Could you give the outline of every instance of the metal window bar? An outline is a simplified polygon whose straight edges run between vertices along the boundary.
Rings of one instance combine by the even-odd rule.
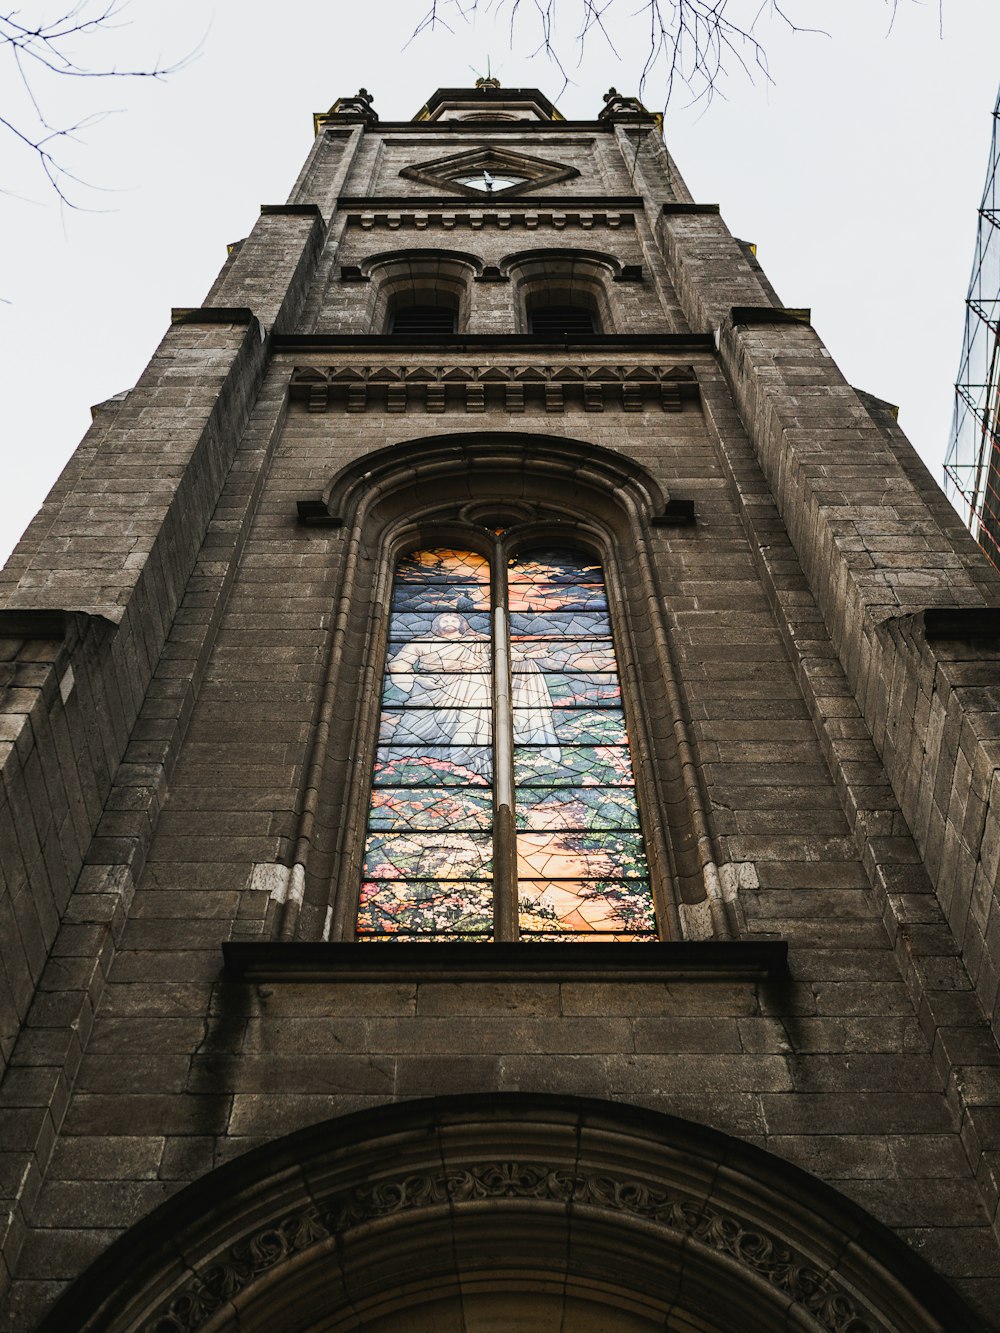
[[[587,307],[563,305],[530,308],[528,312],[529,327],[533,335],[553,337],[588,335],[596,332],[594,316]]]
[[[430,305],[413,305],[396,308],[393,312],[390,331],[396,334],[419,335],[450,335],[456,331],[456,316],[454,311],[446,307]]]

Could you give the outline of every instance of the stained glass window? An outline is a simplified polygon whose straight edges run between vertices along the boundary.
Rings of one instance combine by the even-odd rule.
[[[357,931],[358,939],[656,940],[657,934],[602,567],[578,549],[544,549],[518,553],[491,577],[490,560],[474,552],[437,548],[411,551],[396,566]]]

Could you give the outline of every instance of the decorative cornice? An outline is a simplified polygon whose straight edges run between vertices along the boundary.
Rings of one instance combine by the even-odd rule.
[[[395,230],[442,230],[495,228],[499,230],[523,230],[580,228],[584,230],[634,228],[635,218],[633,213],[598,207],[592,210],[557,207],[540,207],[537,200],[533,207],[525,203],[509,208],[469,208],[458,201],[451,201],[445,210],[429,210],[423,205],[413,210],[400,207],[369,208],[362,212],[352,212],[347,214],[347,226],[368,230],[380,229]]]
[[[684,401],[699,401],[699,388],[693,367],[650,365],[442,365],[437,367],[371,363],[321,367],[296,367],[291,374],[289,389],[291,400],[305,403],[310,412],[324,412],[330,408],[360,413],[373,408],[394,414],[417,408],[433,414],[452,410],[481,413],[494,406],[510,413],[522,413],[529,405],[543,408],[546,413],[561,413],[569,407],[588,412],[602,412],[611,408],[635,413],[657,407],[666,412],[682,412]]]
[[[343,195],[338,198],[338,208],[342,210],[355,209],[438,209],[453,210],[457,207],[467,206],[466,198],[457,196],[449,197],[438,194],[429,196],[409,195]],[[508,204],[536,209],[540,203],[548,204],[562,211],[569,209],[642,209],[646,205],[642,196],[634,195],[617,196],[600,194],[561,195],[557,198],[543,199],[530,195],[505,197]]]
[[[313,332],[304,334],[271,334],[271,345],[274,351],[320,352],[349,349],[354,357],[377,349],[381,355],[391,350],[408,354],[440,356],[457,352],[471,356],[481,353],[502,353],[513,356],[563,350],[571,346],[598,355],[628,357],[642,351],[667,357],[684,353],[716,353],[713,333],[660,333],[624,334],[606,333],[552,337],[528,334],[457,333],[432,337],[424,335]]]

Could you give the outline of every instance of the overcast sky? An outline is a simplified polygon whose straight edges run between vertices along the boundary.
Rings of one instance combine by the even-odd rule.
[[[61,208],[31,157],[0,131],[0,227],[5,240],[0,281],[0,354],[4,459],[0,497],[0,557],[5,557],[89,424],[89,407],[134,383],[168,322],[170,306],[199,305],[231,242],[248,234],[262,204],[284,201],[310,143],[312,113],[365,85],[383,119],[410,118],[436,87],[470,84],[490,59],[503,84],[538,86],[571,118],[594,118],[608,85],[635,92],[648,44],[643,20],[629,17],[641,0],[617,0],[611,15],[617,54],[596,34],[578,67],[570,28],[564,36],[571,85],[535,49],[534,7],[524,4],[511,41],[506,20],[488,15],[406,41],[430,0],[285,0],[281,7],[248,0],[133,0],[113,34],[90,38],[91,59],[126,66],[192,57],[164,81],[54,80],[36,87],[51,124],[66,124],[92,111],[113,111],[66,150],[72,170],[100,189],[73,188],[73,197],[93,212]],[[939,480],[949,429],[967,286],[1000,70],[999,0],[944,0],[940,21],[935,1],[900,0],[891,32],[888,0],[785,0],[788,12],[828,33],[789,32],[777,19],[760,25],[773,81],[746,78],[735,63],[710,107],[675,95],[665,123],[668,143],[696,199],[719,204],[732,231],[758,245],[758,256],[786,305],[812,307],[815,326],[853,384],[900,405],[900,422]],[[24,107],[3,52],[1,115]],[[652,108],[663,98],[662,80],[655,69],[644,96]],[[27,0],[22,13],[53,10]],[[558,0],[575,16],[580,0]]]

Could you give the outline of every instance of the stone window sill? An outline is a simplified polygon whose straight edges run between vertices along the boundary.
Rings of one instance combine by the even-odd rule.
[[[747,941],[705,941],[620,944],[417,942],[361,945],[355,943],[230,941],[223,944],[226,976],[231,980],[304,982],[479,981],[635,981],[718,980],[773,981],[787,977],[787,942],[770,939]]]

